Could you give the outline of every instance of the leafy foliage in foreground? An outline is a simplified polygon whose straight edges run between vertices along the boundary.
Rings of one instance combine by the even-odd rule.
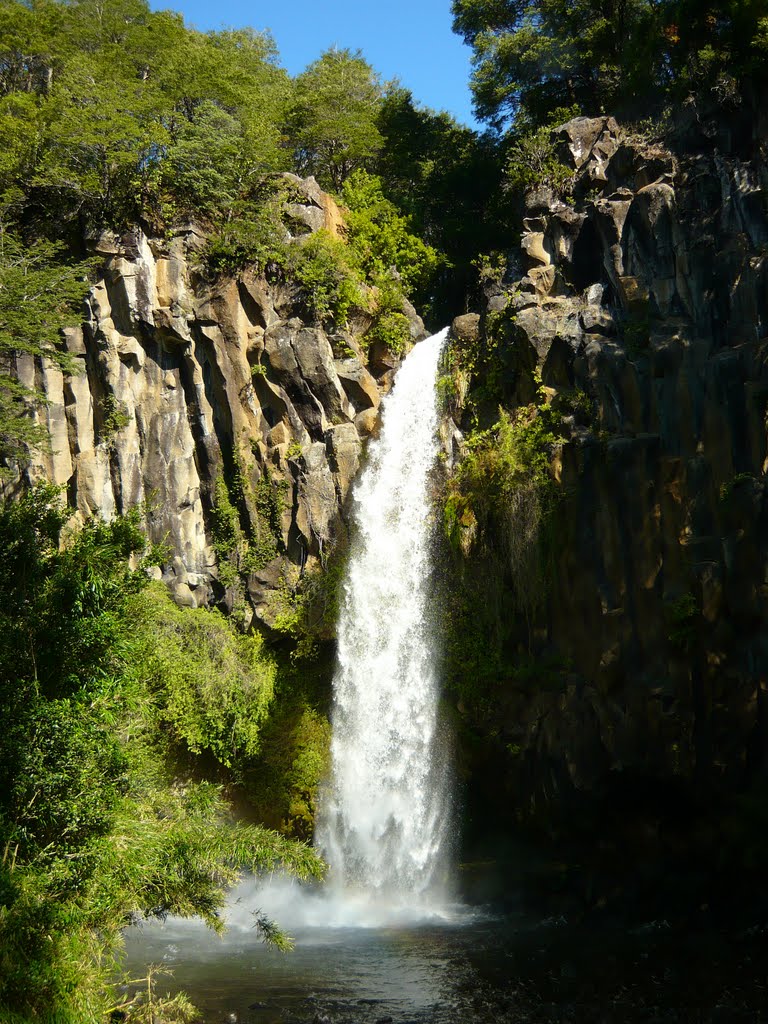
[[[320,863],[310,849],[262,828],[234,822],[220,787],[180,776],[175,757],[179,744],[209,752],[226,764],[255,748],[275,669],[256,639],[240,636],[218,614],[177,610],[159,588],[148,589],[146,573],[128,566],[145,551],[137,516],[89,525],[59,548],[68,517],[55,488],[43,487],[0,509],[0,700],[3,724],[0,749],[0,1011],[1,1019],[80,1024],[102,1021],[113,1004],[108,983],[120,945],[119,932],[137,915],[200,915],[215,929],[226,890],[242,869],[267,870],[280,866],[303,878],[320,873]]]
[[[258,754],[261,726],[267,717],[274,692],[276,665],[264,649],[264,642],[259,634],[245,635],[235,632],[223,614],[217,610],[179,608],[172,602],[162,584],[151,584],[130,606],[130,618],[137,648],[133,662],[158,702],[160,720],[194,755],[208,750],[227,768]]]

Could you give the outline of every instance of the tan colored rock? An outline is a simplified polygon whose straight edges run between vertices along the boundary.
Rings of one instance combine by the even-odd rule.
[[[311,445],[303,452],[302,458],[304,471],[298,481],[298,504],[295,523],[306,540],[307,550],[314,554],[321,553],[330,545],[334,534],[334,528],[338,515],[337,497],[333,477],[328,463],[325,444],[317,442]]]
[[[268,442],[271,447],[290,443],[291,438],[291,434],[286,424],[281,422],[273,427],[268,436]]]
[[[245,310],[251,322],[261,327],[265,330],[279,322],[280,318],[274,307],[274,298],[271,290],[262,276],[256,274],[252,269],[248,268],[242,273],[240,281],[242,288],[253,305],[246,305]]]
[[[552,262],[550,253],[546,251],[544,244],[544,236],[543,232],[530,232],[523,235],[521,245],[523,250],[532,262],[545,266],[549,266]]]
[[[640,314],[646,313],[650,292],[647,285],[636,277],[630,276],[624,276],[619,279],[620,291],[623,306],[630,312]]]
[[[550,295],[554,288],[556,281],[556,270],[554,266],[544,266],[542,267],[533,267],[528,273],[527,278],[531,283],[536,296],[542,299]]]
[[[313,231],[323,228],[334,235],[341,236],[344,231],[344,220],[341,210],[333,198],[321,189],[314,177],[303,179],[294,174],[285,172],[282,176],[293,185],[294,189],[306,197],[306,204],[294,203],[289,205],[288,209],[291,215],[301,220]],[[313,211],[319,211],[319,215]]]
[[[193,592],[187,584],[183,582],[177,582],[171,586],[171,594],[175,603],[180,607],[192,608],[193,609],[197,607],[197,601]]]
[[[178,602],[190,608],[207,602],[216,588],[216,559],[211,544],[211,504],[226,461],[236,457],[242,477],[254,488],[267,467],[282,496],[281,540],[294,562],[281,554],[259,593],[255,583],[251,601],[264,622],[276,613],[280,581],[327,552],[343,526],[343,506],[358,467],[361,441],[352,420],[361,417],[368,434],[374,427],[381,389],[361,360],[360,334],[344,331],[331,342],[323,331],[297,320],[296,290],[290,282],[270,283],[253,271],[208,285],[190,274],[190,258],[205,240],[204,234],[188,224],[168,239],[149,239],[138,228],[121,238],[104,236],[92,243],[108,263],[89,293],[83,325],[65,330],[64,341],[81,372],[65,376],[55,367],[20,355],[16,372],[23,384],[44,391],[48,405],[31,413],[47,425],[53,439],[53,453],[35,453],[24,474],[29,481],[46,477],[66,485],[77,509],[76,524],[96,515],[106,519],[147,501],[146,528],[150,540],[167,543],[176,556],[174,571],[164,571]],[[317,224],[337,234],[343,230],[340,207],[311,180],[295,182]],[[242,517],[258,515],[247,486]],[[409,317],[413,335],[424,329],[414,312]],[[362,332],[371,321],[363,316],[357,331]]]
[[[589,118],[585,117],[578,117],[555,129],[555,138],[560,143],[559,150],[561,154],[567,153],[578,171],[590,162],[597,164],[602,170],[618,148],[620,141],[620,130],[614,118],[610,117]]]
[[[450,337],[461,347],[472,347],[476,345],[480,335],[480,315],[473,312],[456,317],[453,321],[451,326]]]
[[[344,505],[359,467],[361,448],[361,441],[354,424],[348,423],[334,427],[328,434],[326,438],[326,444],[329,466],[333,474],[339,498],[342,506]]]
[[[380,394],[375,379],[361,363],[357,357],[334,361],[335,369],[345,393],[357,413],[368,408],[376,409],[380,401]]]
[[[379,410],[371,408],[360,412],[355,418],[354,423],[356,431],[361,438],[367,437],[370,435],[377,436],[380,423]]]

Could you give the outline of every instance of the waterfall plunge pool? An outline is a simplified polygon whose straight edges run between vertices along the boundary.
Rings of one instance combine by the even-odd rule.
[[[757,1024],[764,1021],[768,975],[768,933],[756,928],[726,935],[711,927],[672,928],[663,920],[630,927],[619,921],[579,924],[560,917],[543,919],[528,911],[489,912],[488,908],[447,907],[442,916],[408,923],[392,919],[386,926],[351,927],[323,894],[311,894],[302,909],[289,887],[261,886],[251,881],[232,894],[229,931],[220,939],[199,922],[172,919],[127,930],[125,968],[133,978],[146,974],[146,963],[160,964],[174,973],[157,979],[157,993],[185,991],[201,1011],[203,1024],[679,1024]],[[295,950],[284,954],[264,946],[251,927],[251,910],[260,909],[277,916],[280,899],[293,903],[293,910],[278,920],[296,940]],[[322,922],[324,907],[330,920]]]

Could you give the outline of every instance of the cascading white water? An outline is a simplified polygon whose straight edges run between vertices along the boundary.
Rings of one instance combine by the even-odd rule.
[[[329,883],[339,897],[395,908],[433,907],[444,899],[446,842],[450,827],[450,779],[438,723],[437,651],[429,614],[431,574],[429,476],[438,454],[436,380],[440,354],[446,330],[416,345],[398,372],[392,392],[384,399],[381,433],[368,447],[367,463],[354,491],[354,535],[338,631],[338,665],[334,682],[332,774],[319,815],[318,843],[331,868]]]
[[[426,922],[464,924],[474,919],[474,912],[452,900],[447,877],[452,833],[452,783],[446,737],[441,730],[438,712],[438,651],[430,613],[432,598],[430,475],[439,450],[436,376],[446,330],[416,345],[398,372],[393,389],[383,402],[381,432],[367,447],[367,463],[353,491],[353,540],[338,631],[338,665],[334,681],[332,772],[319,807],[316,842],[330,869],[326,885],[310,888],[282,875],[243,882],[231,895],[225,918],[236,944],[253,928],[253,912],[263,913],[306,941],[307,935],[330,928],[373,928]],[[176,919],[173,926],[185,931],[191,926]]]

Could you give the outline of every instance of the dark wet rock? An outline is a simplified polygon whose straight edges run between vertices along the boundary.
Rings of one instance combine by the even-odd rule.
[[[572,208],[544,189],[528,197],[522,244],[528,275],[481,308],[480,333],[501,322],[496,383],[503,403],[512,410],[536,401],[538,373],[553,408],[562,410],[562,441],[553,463],[560,499],[547,532],[546,599],[521,611],[503,543],[474,549],[464,567],[475,581],[475,609],[487,601],[487,636],[496,636],[502,666],[492,707],[464,707],[464,715],[489,738],[480,773],[504,785],[504,797],[488,795],[489,810],[543,825],[554,833],[615,829],[610,841],[616,856],[652,859],[660,849],[686,849],[686,821],[706,822],[713,848],[720,842],[715,807],[739,817],[732,795],[763,786],[768,758],[768,501],[766,497],[768,382],[768,213],[763,194],[768,171],[758,148],[750,159],[722,150],[673,153],[660,144],[628,136],[609,118],[577,119],[555,133],[559,154],[576,170]],[[597,197],[592,187],[600,178],[606,186]]]

